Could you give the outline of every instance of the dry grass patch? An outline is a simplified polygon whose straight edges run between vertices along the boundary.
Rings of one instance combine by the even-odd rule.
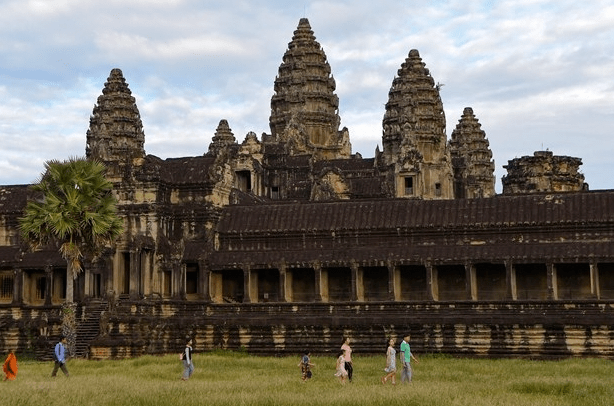
[[[411,385],[383,386],[379,379],[383,375],[384,357],[356,357],[354,383],[341,386],[334,376],[335,358],[312,356],[315,366],[312,381],[302,383],[298,366],[299,357],[257,357],[235,352],[216,352],[194,355],[196,370],[191,381],[184,382],[179,379],[182,371],[181,363],[175,354],[161,357],[147,356],[129,360],[103,361],[70,360],[67,365],[72,377],[49,378],[53,364],[21,360],[17,381],[0,383],[0,391],[4,404],[11,405],[183,405],[329,405],[443,405],[512,405],[516,406],[565,405],[582,406],[611,405],[614,401],[614,387],[610,384],[614,372],[614,363],[603,359],[575,359],[552,361],[459,359],[437,356],[422,356],[415,368],[415,380]]]

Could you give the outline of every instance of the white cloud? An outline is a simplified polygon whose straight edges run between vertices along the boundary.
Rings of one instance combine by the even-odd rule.
[[[566,0],[537,0],[482,2],[455,0],[432,2],[383,0],[377,3],[362,1],[316,1],[306,5],[278,0],[253,3],[240,0],[222,2],[186,0],[36,1],[12,1],[0,3],[0,170],[0,184],[31,182],[38,176],[45,159],[83,154],[89,116],[111,68],[121,68],[135,96],[143,119],[147,152],[164,157],[204,154],[220,119],[228,119],[236,138],[241,142],[248,131],[267,132],[274,77],[300,17],[307,16],[330,61],[340,100],[341,125],[349,128],[353,149],[369,158],[381,140],[381,121],[393,77],[411,49],[417,48],[436,82],[445,83],[441,91],[450,134],[465,107],[472,106],[490,141],[500,178],[504,164],[515,156],[530,155],[543,144],[556,153],[582,157],[585,176],[593,188],[611,188],[608,164],[614,152],[610,134],[614,121],[611,111],[614,97],[614,7],[609,0],[598,0],[588,3]]]

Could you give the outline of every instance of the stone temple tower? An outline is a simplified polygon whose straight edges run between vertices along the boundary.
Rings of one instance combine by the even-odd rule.
[[[417,51],[412,49],[393,80],[383,121],[383,159],[385,164],[393,167],[395,191],[395,197],[413,197],[427,199],[453,199],[452,169],[445,131],[445,117],[439,90]]]
[[[451,135],[450,150],[454,175],[454,192],[456,198],[469,198],[490,197],[495,195],[495,165],[485,132],[481,129],[481,125],[475,116],[472,108],[466,107],[461,118]]]
[[[140,165],[145,156],[144,145],[144,134],[142,122],[135,101],[120,69],[113,69],[107,80],[90,117],[90,126],[87,134],[86,157],[100,160],[107,165],[107,177],[112,181],[119,181],[126,178],[133,165]]]
[[[274,83],[274,94],[271,100],[270,128],[273,140],[286,145],[288,152],[292,155],[310,154],[323,159],[350,158],[351,148],[347,127],[339,131],[340,119],[338,112],[339,100],[334,91],[336,87],[335,81],[331,74],[331,68],[323,50],[317,41],[307,19],[302,17],[284,56]]]

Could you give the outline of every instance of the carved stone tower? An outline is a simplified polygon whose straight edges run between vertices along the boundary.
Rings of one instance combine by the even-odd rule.
[[[208,155],[217,156],[221,151],[226,149],[229,147],[237,144],[234,135],[231,130],[228,123],[226,119],[222,119],[219,123],[214,136],[212,137],[212,141],[209,146]]]
[[[494,173],[495,165],[486,135],[470,107],[466,107],[460,120],[451,135],[450,150],[454,175],[454,190],[456,198],[470,198],[489,197],[495,195],[495,178]]]
[[[120,69],[113,69],[107,80],[90,117],[90,126],[87,134],[86,157],[100,160],[107,165],[107,177],[113,181],[120,180],[126,176],[126,168],[132,165],[140,165],[145,155],[144,146],[144,132],[139,112],[133,97]]]
[[[331,69],[323,50],[317,41],[306,18],[302,18],[284,55],[274,85],[275,93],[271,100],[270,126],[273,140],[287,145],[288,152],[293,155],[311,154],[323,159],[348,158],[352,154],[347,127],[339,131],[340,119],[338,112],[339,100],[334,91],[336,87],[335,81],[331,74]]]
[[[417,51],[412,49],[393,80],[383,121],[383,157],[385,164],[394,167],[394,195],[398,197],[415,197],[427,199],[453,199],[452,170],[445,131],[445,116],[439,90]]]
[[[551,151],[536,151],[533,156],[526,156],[508,161],[508,165],[503,166],[507,171],[507,175],[502,176],[503,194],[510,194],[544,192],[566,192],[588,190],[588,186],[584,181],[584,175],[578,171],[582,162],[581,158],[565,156],[554,156]]]

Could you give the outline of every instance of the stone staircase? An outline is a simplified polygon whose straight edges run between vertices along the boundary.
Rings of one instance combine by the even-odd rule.
[[[102,312],[108,309],[108,302],[105,300],[93,300],[87,304],[79,307],[77,315],[78,321],[76,336],[77,336],[76,343],[75,356],[79,358],[89,358],[89,343],[98,336],[100,332],[100,318]]]

